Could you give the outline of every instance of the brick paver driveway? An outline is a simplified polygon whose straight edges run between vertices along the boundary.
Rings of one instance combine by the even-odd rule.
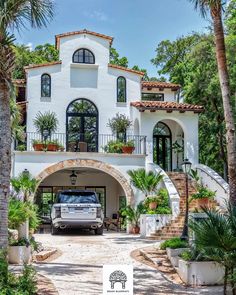
[[[50,278],[58,290],[60,295],[97,295],[102,294],[102,264],[133,264],[134,268],[134,295],[179,294],[183,295],[190,294],[206,294],[217,295],[222,294],[221,288],[215,287],[209,289],[205,288],[197,289],[187,289],[181,286],[175,285],[164,278],[160,272],[148,266],[134,260],[130,256],[130,252],[136,249],[148,246],[153,242],[143,240],[136,236],[129,235],[118,233],[106,233],[102,236],[96,236],[88,233],[74,234],[70,233],[62,235],[54,236],[47,234],[35,235],[36,240],[42,242],[45,246],[56,247],[64,254],[53,261],[43,264],[37,265],[37,270],[42,274]]]

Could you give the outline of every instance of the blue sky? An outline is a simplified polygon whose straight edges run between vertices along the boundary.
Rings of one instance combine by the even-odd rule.
[[[201,18],[198,12],[194,11],[193,6],[186,0],[56,0],[56,11],[54,20],[49,25],[47,29],[37,30],[27,30],[22,32],[21,35],[17,35],[17,42],[22,43],[35,45],[42,44],[47,42],[54,43],[54,35],[57,34],[86,28],[86,29],[109,35],[115,37],[113,45],[118,51],[120,55],[128,58],[130,67],[136,64],[143,68],[147,68],[149,76],[155,76],[157,71],[150,61],[155,55],[155,50],[159,42],[165,39],[173,40],[178,37],[196,31],[203,31],[210,24]]]

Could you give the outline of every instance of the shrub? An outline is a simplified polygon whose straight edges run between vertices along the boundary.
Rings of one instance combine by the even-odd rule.
[[[216,193],[217,192],[214,192],[205,187],[201,186],[198,187],[198,192],[192,195],[190,201],[200,199],[207,198],[211,199],[215,197]]]
[[[9,203],[8,214],[8,218],[9,228],[14,229],[18,229],[20,225],[22,225],[28,218],[29,220],[29,228],[35,230],[39,225],[40,224],[40,220],[38,216],[38,209],[36,205],[31,203],[32,202],[23,202],[20,200],[13,197],[11,197]]]
[[[35,127],[38,133],[39,132],[41,134],[42,140],[44,131],[48,131],[48,136],[50,137],[52,133],[56,131],[57,130],[57,126],[59,122],[54,112],[46,111],[44,114],[40,112],[37,113],[36,117],[33,121]]]
[[[33,267],[31,266],[24,265],[24,269],[20,275],[12,273],[8,270],[7,256],[4,252],[0,252],[0,295],[35,295],[37,290],[36,283],[37,285],[36,278],[36,273]]]
[[[176,238],[172,238],[163,242],[162,244],[161,242],[160,249],[165,250],[167,248],[177,249],[178,248],[184,248],[188,247],[188,243],[186,241],[182,240],[178,237],[174,237]]]
[[[117,113],[116,116],[111,119],[109,119],[107,126],[110,127],[111,130],[113,134],[116,134],[121,133],[125,134],[126,130],[130,127],[132,126],[132,122],[126,115]]]
[[[106,146],[104,146],[104,151],[108,153],[122,153],[122,148],[124,145],[121,141],[117,140],[112,140],[108,142]]]

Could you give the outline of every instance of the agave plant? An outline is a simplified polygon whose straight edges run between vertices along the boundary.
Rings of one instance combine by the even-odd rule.
[[[230,281],[232,289],[233,294],[236,295],[236,281],[235,277],[236,271],[236,208],[229,203],[226,215],[217,210],[212,209],[202,208],[207,217],[200,222],[194,221],[190,222],[189,226],[194,232],[195,236],[195,240],[194,242],[196,246],[203,255],[211,260],[215,261],[219,263],[225,267],[224,294],[226,295],[226,289],[228,281]]]
[[[135,170],[130,170],[127,172],[130,177],[131,177],[131,181],[132,185],[144,193],[146,197],[154,192],[156,192],[159,184],[162,181],[163,177],[160,173],[158,174],[157,174],[152,171],[146,172],[147,171],[143,168]]]

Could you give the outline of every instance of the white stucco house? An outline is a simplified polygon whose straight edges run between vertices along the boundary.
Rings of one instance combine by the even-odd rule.
[[[59,190],[65,188],[87,188],[96,190],[102,203],[106,216],[111,217],[125,201],[130,204],[138,202],[142,196],[131,186],[126,170],[141,168],[160,170],[165,174],[164,183],[169,192],[173,215],[177,215],[179,211],[179,197],[178,193],[165,172],[176,170],[184,158],[188,158],[194,165],[198,167],[198,115],[204,110],[203,106],[191,105],[178,102],[180,86],[175,84],[163,82],[142,81],[143,73],[138,71],[110,64],[110,47],[114,38],[98,33],[83,30],[79,31],[61,34],[56,36],[56,46],[59,50],[59,61],[46,64],[30,65],[25,68],[26,80],[16,80],[15,84],[18,89],[18,103],[22,106],[26,127],[26,147],[25,151],[20,151],[16,145],[13,155],[12,175],[16,176],[26,169],[34,176],[40,180],[38,198],[42,200],[42,196],[51,197]],[[62,147],[60,151],[35,151],[33,147],[33,140],[40,139],[40,134],[35,131],[34,120],[39,112],[43,113],[47,111],[55,112],[59,122],[57,130],[51,137],[59,142]],[[126,115],[132,122],[132,126],[126,132],[125,136],[127,140],[133,140],[135,148],[133,154],[108,153],[104,151],[104,146],[111,140],[116,139],[117,135],[112,133],[107,124],[117,113]],[[183,149],[177,154],[174,146],[177,142]],[[71,184],[71,174],[77,175],[75,184]],[[201,169],[203,176],[208,174]]]

